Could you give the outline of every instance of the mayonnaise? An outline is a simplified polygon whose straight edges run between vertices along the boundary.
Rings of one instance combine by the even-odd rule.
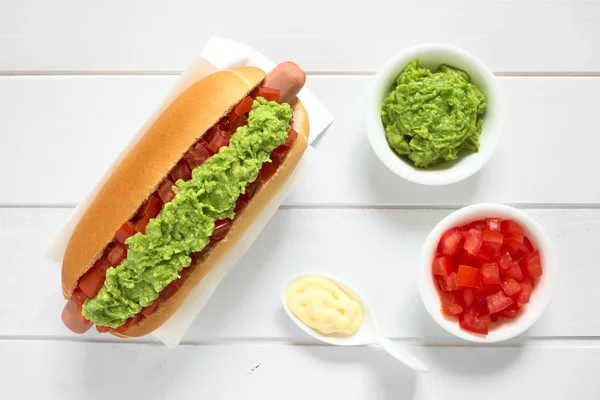
[[[351,297],[329,279],[316,275],[310,275],[301,278],[292,283],[286,293],[286,302],[291,313],[309,327],[328,335],[336,333],[351,335],[357,331],[362,321],[362,308],[360,302]]]

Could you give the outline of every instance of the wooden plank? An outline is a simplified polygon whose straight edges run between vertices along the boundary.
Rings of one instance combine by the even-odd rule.
[[[252,247],[221,285],[203,312],[197,319],[185,339],[188,343],[241,338],[275,338],[305,341],[307,337],[288,320],[279,303],[280,288],[289,277],[299,272],[318,271],[331,274],[351,283],[368,299],[386,335],[399,338],[417,338],[428,343],[447,343],[451,338],[435,324],[423,307],[416,288],[419,254],[422,243],[430,230],[450,210],[285,209],[278,212]],[[0,292],[5,300],[0,303],[0,337],[75,337],[61,325],[60,313],[64,303],[60,288],[60,269],[43,258],[42,251],[55,229],[71,210],[67,209],[0,209],[0,251],[3,256],[4,276],[0,283]],[[600,257],[600,249],[597,244],[600,233],[600,209],[576,210],[536,209],[527,211],[546,228],[554,244],[563,269],[555,298],[544,315],[525,336],[536,337],[600,336],[600,321],[597,317],[600,295],[596,287],[600,277],[597,261]],[[91,332],[83,339],[92,340],[111,337]]]
[[[278,0],[240,3],[233,6],[228,2],[199,2],[191,0],[172,1],[167,4],[159,0],[127,2],[108,0],[101,3],[70,0],[47,1],[36,0],[0,3],[0,70],[15,71],[181,71],[200,50],[208,36],[215,34],[244,42],[259,49],[274,60],[294,59],[310,71],[374,71],[389,57],[402,49],[419,43],[442,41],[464,47],[481,57],[496,72],[542,71],[579,72],[600,71],[600,4],[595,1],[578,0],[522,1],[449,1],[445,0],[402,2],[392,0],[364,1],[330,1],[308,0],[286,13]]]
[[[600,142],[600,136],[592,134],[600,124],[600,115],[596,109],[600,78],[499,78],[506,104],[503,140],[493,159],[479,174],[461,183],[447,187],[430,188],[409,183],[389,172],[375,156],[366,140],[363,117],[365,96],[371,77],[343,77],[319,76],[309,78],[309,86],[336,117],[336,121],[316,144],[317,150],[310,169],[287,200],[288,205],[461,205],[479,202],[499,202],[523,204],[600,204],[600,181],[588,179],[581,185],[583,177],[593,167]],[[0,168],[6,190],[0,192],[0,204],[74,204],[84,197],[173,83],[176,77],[139,76],[0,77]]]
[[[526,398],[561,399],[596,399],[600,394],[596,372],[600,366],[600,350],[598,346],[545,348],[437,347],[411,348],[430,368],[429,374],[417,375],[378,350],[366,347],[353,348],[281,346],[277,345],[182,346],[172,351],[160,346],[46,341],[16,341],[0,342],[3,361],[0,367],[3,378],[3,394],[9,398],[78,399],[119,399],[142,398],[272,399],[281,398],[303,400],[309,398],[379,399],[408,398],[418,400],[479,398],[483,392],[486,399]]]

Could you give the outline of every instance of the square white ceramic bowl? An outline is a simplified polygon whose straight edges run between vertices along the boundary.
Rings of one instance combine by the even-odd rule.
[[[503,341],[517,336],[532,326],[542,314],[547,307],[555,290],[558,279],[559,270],[553,246],[548,236],[540,225],[526,213],[515,208],[499,204],[479,204],[463,208],[452,213],[441,221],[431,232],[425,242],[422,249],[419,276],[419,290],[421,298],[428,312],[439,325],[450,333],[460,338],[475,342],[489,343]],[[518,316],[511,320],[503,318],[499,318],[498,322],[491,325],[487,336],[470,333],[461,329],[457,317],[445,317],[441,311],[441,303],[438,290],[434,282],[432,271],[432,265],[440,238],[448,229],[486,218],[512,219],[521,225],[532,244],[539,252],[543,270],[543,275],[536,280],[529,303],[524,306]]]
[[[451,184],[462,180],[474,174],[486,164],[496,149],[501,136],[500,121],[502,114],[502,103],[499,86],[496,78],[483,62],[464,50],[446,44],[424,44],[406,49],[388,61],[375,75],[367,100],[366,121],[367,134],[372,147],[377,156],[391,171],[407,180],[420,184],[433,186]],[[419,66],[435,70],[439,65],[444,64],[463,70],[469,74],[471,81],[484,95],[487,101],[487,108],[483,116],[483,126],[478,153],[461,152],[458,159],[425,169],[415,167],[409,159],[398,156],[388,145],[381,117],[381,108],[383,100],[387,97],[396,78],[404,69],[411,60],[419,59]]]

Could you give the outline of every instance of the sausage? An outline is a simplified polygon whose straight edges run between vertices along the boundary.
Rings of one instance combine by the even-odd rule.
[[[86,332],[93,324],[90,322],[86,323],[78,317],[79,312],[77,308],[77,304],[72,300],[69,300],[66,304],[61,315],[61,319],[66,327],[75,333],[82,334]]]
[[[295,63],[289,61],[278,64],[271,72],[268,73],[263,82],[263,86],[280,90],[280,102],[284,103],[288,103],[294,99],[300,91],[304,85],[306,80],[306,75],[302,69]]]

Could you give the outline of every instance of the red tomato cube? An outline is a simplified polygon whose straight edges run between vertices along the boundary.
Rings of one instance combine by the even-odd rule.
[[[111,266],[116,266],[120,265],[127,255],[127,251],[126,247],[122,244],[118,243],[114,243],[111,247],[108,253],[108,260]]]
[[[164,203],[167,203],[171,201],[175,196],[173,189],[174,184],[173,183],[170,179],[166,178],[159,186],[157,190],[160,197]]]
[[[105,279],[104,275],[99,271],[95,268],[91,268],[83,275],[79,281],[78,286],[85,295],[89,298],[95,297],[102,287],[104,283]]]
[[[441,256],[434,259],[433,263],[433,267],[432,267],[434,275],[439,275],[446,276],[455,271],[450,258],[445,256]]]
[[[457,286],[478,287],[480,283],[481,278],[481,274],[479,269],[464,265],[460,265],[458,269],[457,280],[456,282]]]
[[[224,130],[218,129],[214,134],[213,138],[211,140],[208,145],[208,149],[214,153],[217,153],[220,149],[220,148],[228,145],[231,138],[231,136],[228,132]],[[246,118],[245,116],[241,116],[238,120]],[[236,122],[237,124],[237,119]],[[237,130],[237,125],[236,128]]]
[[[452,316],[457,315],[463,312],[463,308],[457,303],[452,293],[448,292],[441,292],[440,294],[441,304],[441,308],[443,313],[448,316]]]
[[[491,231],[500,232],[501,230],[501,224],[502,220],[497,218],[489,218],[485,220],[485,229]]]
[[[150,305],[146,307],[143,308],[141,312],[145,317],[149,317],[155,310],[157,308],[161,301],[160,297],[159,297]]]
[[[115,234],[115,239],[119,242],[124,244],[126,239],[136,233],[134,225],[134,223],[130,221],[126,221],[119,229]]]
[[[277,89],[261,86],[259,86],[257,92],[256,96],[259,97],[263,97],[265,100],[279,102],[280,98],[280,91]]]
[[[505,271],[511,268],[513,264],[513,261],[511,256],[507,251],[503,252],[498,260],[498,264],[500,271]]]
[[[506,235],[519,235],[523,236],[524,235],[524,231],[520,225],[516,222],[512,220],[505,220],[501,222],[501,231]]]
[[[259,177],[261,181],[265,181],[275,174],[279,166],[279,162],[274,159],[270,162],[265,162],[262,167],[259,173]]]
[[[160,198],[152,194],[148,199],[142,209],[142,215],[146,216],[150,219],[155,218],[160,212],[162,208],[163,204]]]
[[[514,298],[517,303],[522,305],[523,304],[529,303],[533,287],[532,287],[531,283],[527,282],[521,282],[520,284],[522,289],[520,293],[517,294]]]
[[[465,306],[467,309],[472,308],[474,302],[475,296],[474,289],[470,288],[463,288],[462,291],[463,298],[463,302]]]
[[[101,275],[105,276],[106,270],[112,266],[108,258],[108,254],[109,252],[107,248],[103,253],[101,257],[95,262],[92,268],[97,269],[100,273]]]
[[[459,320],[459,324],[462,329],[475,333],[487,335],[488,334],[490,321],[490,316],[486,314],[478,314],[475,310],[471,309],[472,310],[468,310],[462,314]]]
[[[73,292],[71,298],[77,305],[80,309],[81,308],[83,304],[87,298],[87,297],[77,286]]]
[[[442,235],[438,245],[438,249],[441,254],[448,256],[453,256],[457,254],[462,245],[463,237],[461,233],[458,228],[453,228],[448,231]]]
[[[500,284],[486,284],[482,282],[476,289],[475,294],[478,295],[486,297],[491,294],[495,293],[500,290],[502,290]]]
[[[242,115],[250,112],[252,108],[253,103],[253,99],[250,97],[246,97],[234,108],[233,112],[238,115]]]
[[[495,263],[486,263],[481,266],[480,270],[482,278],[482,282],[486,284],[496,284],[500,283],[500,277],[498,265]]]
[[[523,279],[523,273],[518,263],[519,262],[514,261],[512,265],[509,269],[505,271],[501,271],[501,273],[504,278],[511,278],[515,280],[520,281]]]
[[[149,218],[146,216],[143,217],[143,218],[138,221],[135,225],[135,230],[140,233],[145,234],[146,230],[146,228],[149,222]]]
[[[520,310],[520,308],[518,304],[514,304],[510,306],[502,311],[502,315],[507,318],[511,318],[509,319],[515,318],[518,314]]]
[[[229,219],[222,219],[224,220],[219,220],[215,222],[215,225],[213,233],[211,236],[211,240],[219,241],[223,239],[230,229],[231,227],[231,220]]]
[[[520,292],[521,292],[522,288],[520,283],[515,280],[511,278],[506,278],[502,283],[502,287],[507,296],[511,296],[511,297],[516,294]]]
[[[543,273],[540,258],[539,252],[537,251],[532,252],[527,259],[527,272],[530,277],[534,279],[540,277]]]
[[[483,232],[483,244],[481,248],[482,251],[488,253],[493,256],[497,256],[500,252],[503,242],[504,236],[501,232],[491,231],[487,230]]]
[[[483,244],[483,234],[480,230],[474,229],[470,229],[466,234],[465,238],[465,242],[463,247],[470,255],[477,256]]]
[[[489,313],[492,314],[497,313],[505,309],[511,305],[514,304],[514,300],[506,295],[503,291],[500,291],[487,297],[486,301]]]
[[[450,275],[446,276],[437,276],[437,280],[439,288],[443,291],[451,291],[456,290],[458,289],[457,284],[457,273],[453,271]]]
[[[185,160],[180,160],[171,171],[170,177],[173,182],[177,182],[180,179],[186,181],[191,178],[191,172],[189,167]]]

